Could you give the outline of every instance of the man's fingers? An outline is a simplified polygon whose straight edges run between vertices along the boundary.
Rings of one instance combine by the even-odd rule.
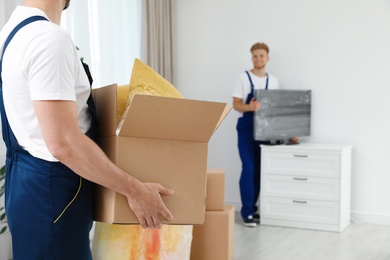
[[[155,224],[153,219],[151,215],[150,217],[146,218],[147,226],[147,228],[153,229],[155,228]]]
[[[161,187],[161,188],[159,192],[161,195],[172,195],[174,194],[174,190],[166,188],[162,186]]]
[[[164,208],[161,213],[166,220],[171,221],[173,220],[173,216],[166,206],[164,204]]]
[[[163,202],[163,207],[160,213],[164,216],[163,217],[169,221],[171,221],[173,220],[173,216]],[[172,195],[174,194],[174,190],[161,186],[160,193],[162,195]]]
[[[158,229],[161,229],[162,225],[162,224],[159,218],[157,217],[158,218],[152,217],[152,219],[154,223],[154,227]]]
[[[145,229],[148,227],[147,224],[146,220],[144,219],[146,218],[139,218],[139,221],[142,228]]]
[[[173,216],[164,203],[162,199],[162,195],[170,195],[174,194],[174,190],[166,188],[160,184],[152,183],[143,183],[145,189],[140,190],[145,192],[140,196],[145,199],[145,203],[140,199],[135,198],[129,199],[129,204],[131,208],[138,218],[140,224],[142,228],[150,228],[152,229],[157,228],[161,228],[162,222],[159,215],[161,214],[165,219],[169,221],[173,220]]]

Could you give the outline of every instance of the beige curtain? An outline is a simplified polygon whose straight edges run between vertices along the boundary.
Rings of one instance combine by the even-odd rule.
[[[146,33],[147,51],[146,49],[147,64],[167,80],[172,83],[172,41],[171,8],[171,0],[146,0]]]

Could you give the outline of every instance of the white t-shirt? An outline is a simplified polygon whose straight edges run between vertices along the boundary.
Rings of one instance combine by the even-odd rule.
[[[88,79],[70,36],[59,26],[51,22],[45,21],[35,21],[20,29],[9,44],[4,55],[2,71],[4,105],[10,126],[19,144],[33,156],[48,161],[58,161],[48,150],[43,138],[33,106],[32,100],[62,100],[75,101],[77,106],[78,125],[84,134],[89,130],[91,123],[91,116],[86,103],[90,93],[90,88]],[[2,51],[4,43],[9,34],[20,22],[29,17],[37,15],[47,17],[43,10],[18,5],[8,22],[0,33],[0,51]]]
[[[232,97],[234,98],[238,98],[242,99],[242,103],[246,103],[247,98],[251,91],[251,86],[247,73],[244,71],[239,75],[237,80],[234,85]],[[252,80],[254,87],[254,89],[265,89],[266,87],[266,77],[259,77],[251,72],[249,71],[248,71]],[[268,89],[279,89],[279,83],[276,77],[268,73]],[[244,113],[237,111],[241,114],[243,114]]]

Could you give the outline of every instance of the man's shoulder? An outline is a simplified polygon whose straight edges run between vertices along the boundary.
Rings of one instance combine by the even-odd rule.
[[[277,77],[272,74],[268,73],[267,73],[269,78],[271,79],[278,80]]]
[[[278,84],[279,81],[277,77],[272,74],[270,74],[268,73],[269,80],[270,82],[274,82]]]
[[[270,85],[269,86],[270,89],[278,89],[279,87],[279,80],[273,75],[268,73],[269,81]]]
[[[245,70],[243,71],[238,74],[238,78],[243,79],[247,79],[248,77],[247,73],[250,71]]]
[[[25,26],[28,26],[28,30],[21,30],[21,33],[27,36],[31,36],[33,37],[42,33],[56,33],[60,32],[60,33],[68,35],[68,34],[63,28],[56,24],[50,21],[47,16],[43,11],[36,8],[31,8],[23,6],[18,6],[12,14],[9,20],[6,25],[8,28],[8,30],[11,30],[17,26],[21,22],[26,19],[30,17],[37,16],[41,16],[46,18],[48,20],[39,20],[31,23]]]

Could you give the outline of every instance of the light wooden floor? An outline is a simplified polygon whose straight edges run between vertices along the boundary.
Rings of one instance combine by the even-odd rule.
[[[340,233],[300,229],[265,226],[258,226],[254,228],[244,227],[239,213],[236,211],[235,220],[235,237],[234,260],[390,260],[390,226],[384,226],[353,223]]]

